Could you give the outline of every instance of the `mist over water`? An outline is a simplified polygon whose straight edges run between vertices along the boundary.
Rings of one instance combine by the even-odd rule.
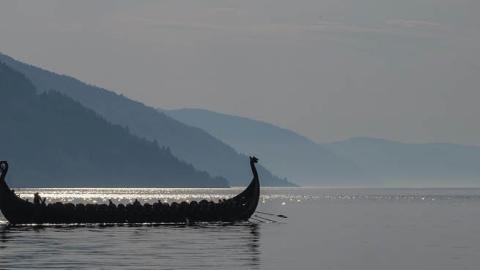
[[[142,269],[409,269],[478,269],[480,249],[480,189],[337,189],[315,188],[264,188],[258,210],[287,215],[288,219],[275,218],[282,223],[261,222],[255,221],[233,225],[215,224],[144,226],[82,226],[8,227],[4,219],[0,216],[0,269],[19,269],[43,268],[52,269],[131,269],[135,267]],[[108,203],[108,198],[117,203],[128,203],[137,198],[142,202],[196,200],[206,199],[216,200],[233,196],[242,189],[229,189],[19,189],[15,192],[24,198],[33,198],[33,193],[38,192],[50,202],[57,201],[79,203]]]

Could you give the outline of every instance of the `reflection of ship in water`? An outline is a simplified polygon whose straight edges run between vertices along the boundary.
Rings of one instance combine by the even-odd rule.
[[[124,265],[131,265],[137,263],[146,269],[158,269],[152,266],[162,265],[167,269],[174,269],[180,265],[188,269],[261,269],[260,248],[260,224],[246,223],[228,224],[166,225],[84,226],[53,225],[49,226],[25,226],[21,227],[4,224],[0,226],[0,269],[40,267],[48,268],[53,265],[59,268],[64,268],[88,265],[94,268],[107,265],[112,268]],[[60,258],[68,256],[68,262]],[[82,256],[86,252],[94,255]]]
[[[5,245],[3,243],[7,242],[9,236],[8,235],[8,229],[6,224],[1,224],[0,227],[0,249],[4,249],[5,247]]]
[[[250,266],[255,268],[256,269],[260,269],[260,261],[259,242],[260,238],[259,225],[257,224],[250,224],[250,230],[251,240],[248,245],[251,255],[251,262]]]

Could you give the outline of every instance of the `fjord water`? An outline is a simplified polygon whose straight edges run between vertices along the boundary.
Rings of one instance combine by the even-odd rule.
[[[288,219],[274,218],[282,223],[255,221],[231,225],[227,224],[168,225],[118,226],[76,226],[9,227],[2,216],[0,220],[0,269],[30,269],[34,268],[53,269],[171,269],[394,269],[478,269],[480,262],[480,189],[349,189],[311,188],[263,188],[259,210],[287,215]],[[33,193],[38,192],[49,201],[105,203],[110,199],[115,202],[129,202],[138,197],[144,202],[193,200],[207,199],[216,200],[236,195],[241,189],[20,189],[15,192],[25,198],[33,198]]]

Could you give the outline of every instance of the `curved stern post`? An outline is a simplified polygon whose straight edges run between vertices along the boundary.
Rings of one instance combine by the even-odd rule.
[[[8,171],[8,161],[0,161],[0,171],[1,169],[0,178],[0,209],[6,219],[12,224],[25,224],[32,223],[33,213],[33,204],[27,202],[18,197],[14,192],[10,189],[5,180],[6,175]]]

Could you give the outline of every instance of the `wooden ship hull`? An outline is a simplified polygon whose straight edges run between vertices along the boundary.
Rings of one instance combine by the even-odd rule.
[[[0,162],[0,210],[11,225],[34,224],[78,224],[95,223],[108,224],[141,223],[181,223],[204,222],[228,222],[247,221],[254,213],[258,204],[260,192],[259,180],[255,165],[258,160],[254,157],[250,157],[250,164],[254,177],[246,189],[235,197],[217,202],[208,201],[175,203],[169,204],[159,202],[151,204],[141,204],[137,201],[132,204],[123,205],[123,204],[116,205],[112,203],[108,204],[64,204],[59,202],[47,204],[38,199],[34,199],[34,202],[29,202],[17,196],[4,180],[8,170],[8,164],[5,160]]]

